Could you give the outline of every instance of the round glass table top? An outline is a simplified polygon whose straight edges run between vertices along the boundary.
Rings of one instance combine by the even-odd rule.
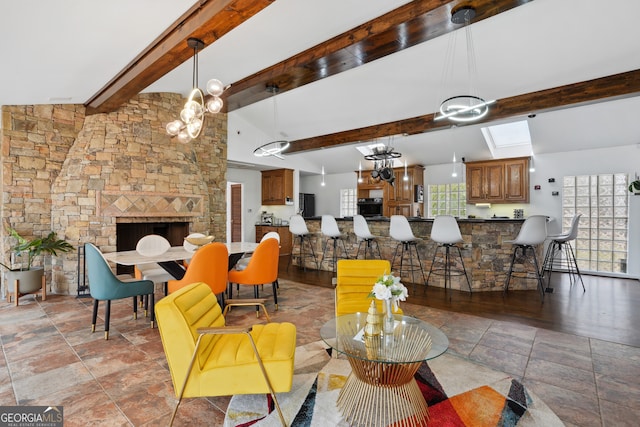
[[[444,333],[434,326],[424,321],[410,316],[394,315],[395,323],[393,333],[381,333],[374,336],[364,335],[367,313],[359,313],[341,315],[327,322],[322,326],[320,334],[323,341],[337,351],[353,358],[389,363],[408,363],[419,362],[432,359],[439,356],[447,350],[449,343],[448,339]]]

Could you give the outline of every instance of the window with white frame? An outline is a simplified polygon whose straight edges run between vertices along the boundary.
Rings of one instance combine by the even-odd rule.
[[[628,206],[629,202],[628,179],[627,174],[602,174],[598,175],[567,176],[563,178],[562,218],[563,228],[567,232],[574,215],[582,214],[579,224],[578,234],[573,246],[579,268],[586,271],[603,272],[626,273],[628,241]]]
[[[452,215],[456,217],[466,217],[466,183],[453,183],[451,184],[433,184],[428,186],[428,192],[429,196],[428,203],[428,216],[433,217],[440,215]]]
[[[348,189],[340,189],[340,217],[351,217],[357,214],[357,189],[353,188]]]

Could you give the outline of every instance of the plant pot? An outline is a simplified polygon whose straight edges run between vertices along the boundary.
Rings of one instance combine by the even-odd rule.
[[[29,270],[6,271],[5,278],[6,292],[10,302],[11,296],[15,296],[15,304],[18,305],[18,297],[23,295],[35,293],[42,291],[42,296],[43,300],[46,298],[44,280],[44,267],[34,267]],[[16,280],[18,284],[17,293],[15,288]]]

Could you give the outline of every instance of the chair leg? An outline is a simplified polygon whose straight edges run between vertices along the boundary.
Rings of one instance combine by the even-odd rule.
[[[105,317],[105,340],[108,340],[109,336],[110,313],[111,304],[111,300],[106,300]],[[134,299],[134,308],[136,304]]]
[[[137,296],[134,296],[133,299],[133,319],[136,320],[137,318],[137,306],[138,308],[137,300]],[[142,302],[142,298],[141,296],[141,300]]]
[[[95,332],[96,325],[97,321],[97,314],[98,310],[99,300],[95,299],[94,300],[93,306],[92,321],[92,326],[91,324],[92,333]]]
[[[580,280],[581,284],[583,288],[583,292],[587,292],[577,263],[577,258],[576,260],[575,254],[571,245],[567,243],[568,245],[568,250],[571,256],[571,260],[569,261],[570,265],[572,262],[574,267],[577,275]]]
[[[506,293],[507,292],[513,270],[513,266],[515,262],[518,246],[515,246],[513,252],[512,257],[508,273],[505,281],[504,288],[503,292]]]
[[[278,413],[281,421],[282,425],[286,427],[287,425],[279,404],[275,393],[272,386],[265,368],[254,341],[253,338],[249,332],[246,333],[249,338],[253,348],[256,358],[261,370],[266,383],[269,389],[271,395],[273,399]]]
[[[361,240],[359,243],[355,258],[355,259],[359,259],[359,255],[360,249],[363,243],[367,242],[369,241]],[[364,257],[365,261],[367,258],[367,250],[368,242],[366,247],[365,245]]]
[[[472,289],[468,275],[465,267],[464,262],[462,255],[461,250],[458,246],[455,246],[458,251],[460,258],[464,274],[469,288],[469,292],[472,293]]]
[[[149,295],[150,303],[150,327],[153,329],[155,326],[155,309],[154,311],[155,303],[155,296],[153,292]]]
[[[277,289],[279,287],[277,278],[272,284],[274,300],[275,308],[276,312],[278,309]]]
[[[430,279],[431,273],[432,275],[433,268],[437,254],[438,250],[441,246],[439,246],[441,245],[437,246],[434,252],[434,254],[432,258],[432,261],[429,272],[427,276],[426,284],[428,285]]]
[[[544,303],[545,289],[542,282],[542,278],[540,273],[539,266],[537,261],[537,257],[535,253],[535,248],[531,246],[527,248],[531,249],[532,255],[534,262],[536,277],[540,291],[542,300]],[[526,248],[525,250],[525,256],[526,254]]]
[[[254,285],[254,298],[258,299],[259,297],[259,287],[258,285]],[[259,305],[256,305],[255,310],[256,308],[256,317],[259,318]]]
[[[178,395],[178,400],[172,414],[169,425],[171,427],[173,424],[178,408],[180,404],[191,372],[197,355],[203,334],[200,334],[197,340],[191,360],[184,380],[181,388]]]

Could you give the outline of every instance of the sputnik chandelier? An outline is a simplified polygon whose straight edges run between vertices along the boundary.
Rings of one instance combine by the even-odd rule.
[[[189,38],[187,41],[188,46],[194,50],[193,73],[193,87],[185,104],[180,114],[180,118],[171,122],[166,125],[166,130],[169,135],[177,137],[178,141],[182,143],[187,143],[198,137],[204,125],[205,113],[207,112],[215,114],[220,112],[223,106],[222,94],[229,86],[225,87],[221,81],[215,78],[208,81],[205,89],[210,96],[205,103],[205,95],[202,90],[198,88],[198,52],[204,48],[204,42],[195,38]]]

